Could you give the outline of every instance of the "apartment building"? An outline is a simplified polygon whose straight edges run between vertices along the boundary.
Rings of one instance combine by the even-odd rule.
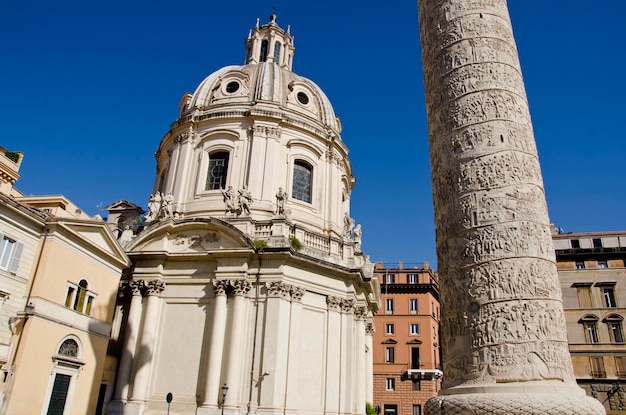
[[[373,341],[374,405],[378,413],[386,415],[421,415],[423,406],[428,399],[436,395],[440,387],[440,380],[442,376],[439,340],[439,292],[437,275],[426,262],[417,264],[391,264],[377,263],[374,270],[381,284],[382,306],[375,317],[376,330]]]

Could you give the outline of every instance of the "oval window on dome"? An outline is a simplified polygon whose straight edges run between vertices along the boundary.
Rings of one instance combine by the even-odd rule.
[[[229,93],[234,93],[238,91],[240,86],[239,82],[235,81],[230,81],[226,86],[226,92]]]
[[[298,92],[297,94],[297,98],[300,103],[304,105],[307,105],[309,102],[309,98],[307,94],[303,92]]]

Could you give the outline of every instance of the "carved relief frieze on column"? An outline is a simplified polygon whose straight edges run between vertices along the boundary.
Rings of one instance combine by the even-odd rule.
[[[301,302],[304,295],[306,291],[305,289],[300,287],[292,286],[291,289],[291,298],[292,302]]]
[[[375,330],[375,326],[373,322],[371,321],[368,322],[367,321],[365,326],[366,334],[371,336],[374,334]]]
[[[250,290],[252,286],[252,285],[249,281],[241,279],[238,279],[234,280],[230,280],[230,285],[233,291],[233,294],[239,296],[245,296]]]
[[[266,288],[267,286],[268,297],[272,297],[276,298],[277,297],[285,299],[290,299],[291,292],[292,286],[288,284],[284,283],[280,281],[273,281],[267,283]]]
[[[425,408],[428,415],[451,414],[599,414],[604,412],[599,402],[587,398],[576,384],[568,350],[566,330],[544,189],[525,90],[506,0],[418,0],[418,6],[426,103],[441,296],[441,339],[445,375],[439,397],[429,401]]]
[[[342,298],[333,296],[327,296],[326,302],[327,301],[328,310],[331,311],[329,310],[340,312],[341,310]]]

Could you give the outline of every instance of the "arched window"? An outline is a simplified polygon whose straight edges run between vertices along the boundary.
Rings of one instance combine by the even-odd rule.
[[[89,286],[86,279],[80,279],[78,286],[72,283],[68,283],[67,291],[66,292],[65,307],[70,308],[81,313],[88,315],[90,315],[94,300],[96,296],[93,292],[89,290]]]
[[[274,45],[273,57],[274,63],[280,64],[279,63],[281,51],[281,46],[280,42],[276,41]]]
[[[66,339],[60,346],[57,353],[60,356],[62,356],[74,358],[78,358],[79,347],[77,342],[73,339]]]
[[[225,188],[227,176],[229,153],[226,151],[217,151],[209,155],[209,163],[207,176],[205,190],[217,190]]]
[[[312,175],[312,167],[307,163],[301,160],[296,160],[294,163],[293,177],[292,194],[292,198],[309,203],[311,203]]]
[[[624,343],[624,339],[622,326],[623,318],[621,315],[616,314],[612,314],[608,316],[602,321],[607,325],[610,336],[611,342],[616,343]]]
[[[583,325],[585,337],[587,343],[598,343],[599,341],[597,331],[597,325],[598,317],[594,315],[587,315],[579,320],[579,323]]]
[[[267,60],[268,50],[268,42],[267,40],[263,40],[261,43],[260,53],[259,62],[264,62]]]

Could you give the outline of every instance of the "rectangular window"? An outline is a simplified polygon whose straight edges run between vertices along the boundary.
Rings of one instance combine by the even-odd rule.
[[[419,347],[412,347],[411,350],[411,369],[421,369],[420,351]]]
[[[602,378],[606,377],[606,373],[604,368],[603,357],[590,357],[591,369],[591,375],[594,377],[598,377]]]
[[[594,238],[593,241],[593,247],[596,248],[602,248],[602,240],[599,238]]]
[[[18,267],[19,261],[23,247],[23,245],[15,240],[10,238],[6,236],[2,236],[0,240],[0,269],[8,270],[10,272],[15,273]]]
[[[585,263],[581,261],[575,263],[576,269],[585,269]]]
[[[386,349],[385,362],[388,363],[394,363],[395,361],[395,351],[394,347],[387,347]]]
[[[412,411],[412,415],[421,415],[422,413],[421,409],[421,405],[417,404],[413,404]],[[418,388],[417,390],[419,390]]]
[[[398,410],[397,405],[393,405],[385,404],[384,407],[384,415],[398,415]],[[395,380],[394,382],[394,389],[395,387]],[[392,389],[387,389],[390,390],[394,390]]]
[[[420,391],[421,389],[421,380],[419,379],[412,379],[412,391]]]
[[[393,284],[395,280],[394,274],[385,274],[385,283],[388,284]]]
[[[616,364],[616,368],[617,372],[616,375],[621,378],[626,378],[626,356],[616,356],[615,358]]]
[[[577,239],[573,239],[571,240],[570,241],[572,250],[573,249],[579,249],[580,247],[580,241]]]
[[[624,341],[622,329],[622,325],[621,321],[612,321],[607,323],[611,339],[613,343],[624,343]]]
[[[410,326],[410,334],[413,335],[419,335],[419,324],[417,323],[411,323]]]
[[[395,378],[386,378],[386,390],[391,391],[395,390]],[[389,413],[388,412],[386,408],[385,410],[385,414]]]
[[[386,314],[393,314],[394,310],[394,308],[393,299],[386,299],[385,304],[386,302]]]
[[[413,298],[411,299],[410,300],[410,313],[413,314],[417,314],[418,310],[418,299]]]
[[[394,333],[394,324],[387,324],[385,325],[386,329],[386,334],[389,335],[393,335]]]
[[[608,266],[607,261],[598,261],[598,268],[608,268]]]
[[[589,343],[593,344],[598,343],[598,338],[596,324],[591,322],[585,322],[587,323],[583,323],[587,343]]]
[[[417,284],[417,274],[408,274],[408,283],[411,284]]]
[[[603,295],[605,306],[608,308],[613,308],[617,307],[615,299],[614,287],[604,287],[603,290]]]
[[[576,286],[580,308],[592,308],[591,291],[591,287],[588,285],[578,285],[580,286]]]

